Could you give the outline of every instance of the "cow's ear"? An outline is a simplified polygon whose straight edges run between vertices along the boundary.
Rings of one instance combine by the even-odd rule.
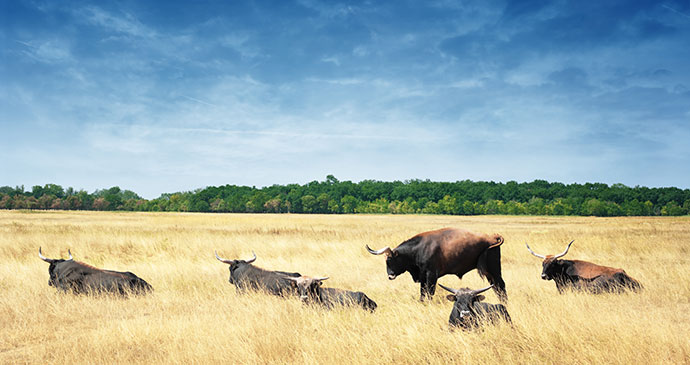
[[[392,257],[396,257],[398,256],[398,252],[396,250],[392,250]]]
[[[481,301],[485,300],[485,296],[483,295],[478,295],[475,297],[477,301]]]
[[[450,301],[456,301],[456,299],[455,295],[451,294],[448,294],[446,298]]]

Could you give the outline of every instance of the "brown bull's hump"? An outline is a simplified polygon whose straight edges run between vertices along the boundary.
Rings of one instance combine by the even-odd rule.
[[[600,276],[612,276],[617,273],[625,273],[623,269],[609,267],[595,264],[590,262],[577,260],[573,260],[573,268],[577,275],[584,279],[592,279],[596,278]]]

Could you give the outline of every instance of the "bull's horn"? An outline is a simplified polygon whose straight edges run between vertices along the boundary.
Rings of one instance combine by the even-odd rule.
[[[245,260],[247,261],[245,262],[249,264],[254,262],[257,258],[257,257],[254,252],[255,251],[252,251],[253,254],[253,258],[249,260]]]
[[[448,291],[454,294],[457,294],[457,290],[449,288],[439,283],[438,284],[439,286]]]
[[[573,239],[568,245],[563,253],[560,254],[555,256],[554,258],[557,259],[566,255],[570,247],[574,241]]]
[[[367,248],[368,252],[374,255],[380,255],[385,253],[388,256],[392,255],[392,250],[387,246],[384,248],[379,250],[375,250],[371,249],[367,244],[366,246],[366,250]]]
[[[280,274],[278,275],[284,279],[285,279],[297,282],[298,280],[299,279],[303,277],[294,277],[282,274]]]
[[[54,259],[50,259],[42,255],[41,247],[39,247],[39,258],[40,258],[44,261],[50,263],[52,263],[57,260]]]
[[[317,277],[319,278],[314,278],[314,280],[321,281],[323,281],[329,279],[329,277]]]
[[[485,288],[481,289],[480,289],[473,291],[473,295],[477,295],[486,291],[493,287],[493,284]]]
[[[546,257],[547,256],[538,254],[531,250],[531,249],[527,243],[526,246],[530,253],[535,256],[542,259],[545,259]]]
[[[233,260],[230,260],[224,259],[218,256],[217,252],[214,249],[215,256],[218,260],[224,263],[228,264],[232,264],[233,262]]]
[[[73,260],[73,259],[70,249],[68,249],[69,260]]]

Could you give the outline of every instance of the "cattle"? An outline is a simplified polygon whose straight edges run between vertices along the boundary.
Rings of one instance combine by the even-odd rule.
[[[486,323],[496,324],[502,321],[512,324],[511,318],[505,306],[501,304],[490,304],[480,302],[486,298],[480,294],[492,287],[490,286],[482,289],[474,290],[467,288],[454,289],[438,284],[444,289],[454,294],[448,295],[447,299],[454,302],[453,308],[449,318],[449,324],[451,328],[459,327],[465,330],[474,329]]]
[[[301,300],[305,303],[316,303],[330,309],[337,305],[342,306],[359,306],[372,312],[377,308],[377,304],[364,293],[334,288],[328,288],[322,287],[323,281],[328,279],[328,277],[317,277],[302,276],[298,277],[285,277],[295,282],[299,291]]]
[[[554,280],[559,293],[563,293],[566,289],[580,290],[592,293],[597,293],[610,292],[619,293],[629,289],[633,291],[638,291],[643,288],[640,283],[631,277],[622,269],[603,266],[595,264],[590,262],[578,260],[561,260],[560,258],[566,255],[574,240],[567,245],[563,253],[556,255],[541,255],[536,253],[526,244],[527,248],[531,254],[543,260],[542,266],[543,268],[541,276],[542,280]]]
[[[44,261],[50,264],[49,269],[49,285],[54,287],[63,292],[71,292],[77,294],[107,292],[114,293],[126,296],[131,293],[136,294],[142,294],[154,290],[147,282],[130,272],[120,272],[116,271],[99,269],[87,264],[74,260],[70,251],[68,249],[69,259],[50,259],[42,255],[41,247],[39,247],[39,257]]]
[[[501,275],[500,246],[505,240],[498,234],[492,236],[474,233],[466,230],[450,228],[444,228],[438,230],[421,233],[403,242],[394,249],[387,247],[376,251],[365,245],[368,252],[374,255],[385,254],[389,281],[406,272],[410,273],[414,282],[420,283],[420,301],[424,301],[427,296],[430,300],[434,293],[438,278],[448,274],[454,274],[460,278],[468,272],[476,268],[481,276],[487,279],[502,302],[507,300],[505,285]]]
[[[454,303],[449,319],[449,324],[451,328],[459,327],[465,330],[473,329],[487,323],[493,324],[497,324],[502,321],[512,324],[511,318],[506,308],[503,304],[490,304],[480,302],[486,298],[480,294],[492,288],[492,285],[482,289],[474,290],[467,288],[453,289],[440,284],[438,285],[453,294],[447,296],[447,299]]]
[[[242,292],[248,289],[253,290],[261,290],[273,295],[284,296],[297,293],[296,283],[285,278],[287,277],[300,277],[301,274],[294,272],[273,271],[267,270],[251,265],[257,258],[253,252],[253,258],[248,260],[232,260],[224,259],[218,256],[216,251],[215,255],[218,260],[229,265],[230,276],[228,281],[235,286],[238,292]]]

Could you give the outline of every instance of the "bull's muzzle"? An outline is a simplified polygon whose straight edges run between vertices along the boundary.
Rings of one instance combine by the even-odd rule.
[[[398,275],[390,274],[388,276],[389,280],[394,280],[397,276]]]
[[[548,276],[544,274],[542,274],[541,277],[543,280],[548,280]]]

